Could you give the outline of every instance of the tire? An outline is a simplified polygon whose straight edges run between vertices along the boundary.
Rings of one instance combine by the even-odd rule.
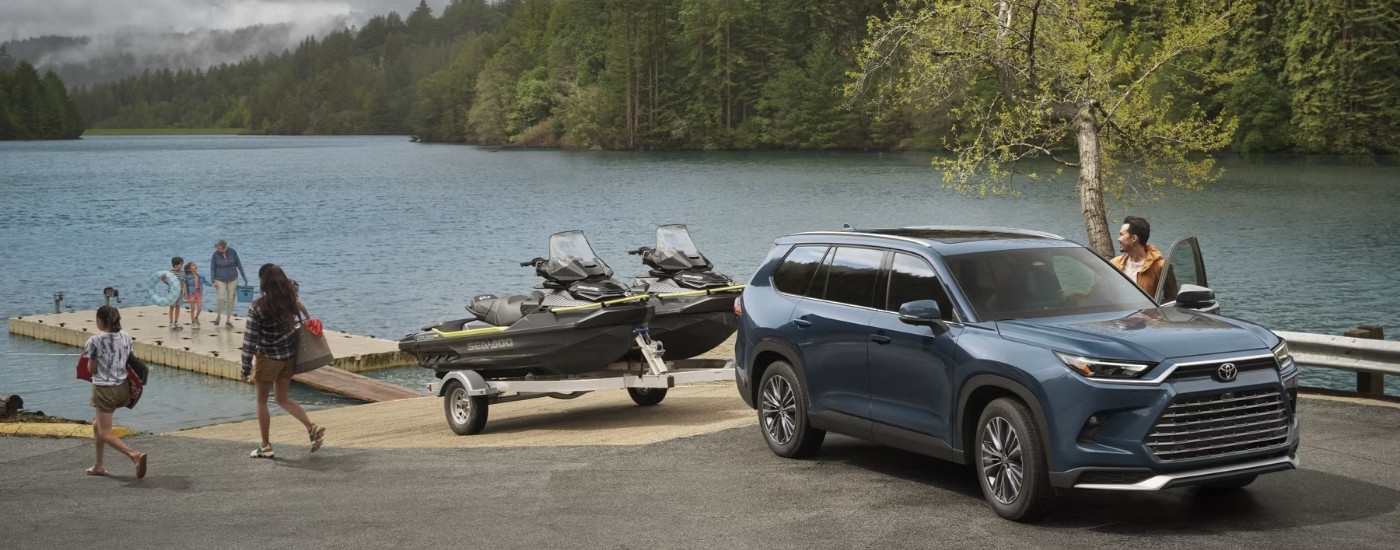
[[[803,458],[813,455],[822,445],[826,432],[812,427],[808,418],[809,402],[805,391],[792,366],[782,361],[774,361],[766,370],[759,385],[756,407],[758,411],[759,426],[766,443],[776,455],[788,458]]]
[[[1254,482],[1258,475],[1244,476],[1210,482],[1206,483],[1201,486],[1202,490],[1209,491],[1229,491],[1240,490]]]
[[[1019,522],[1031,521],[1043,514],[1049,507],[1053,492],[1049,480],[1048,464],[1045,458],[1043,438],[1031,412],[1024,404],[1009,398],[1001,398],[990,402],[979,417],[974,444],[974,463],[984,497],[997,514],[1006,519]]]
[[[666,396],[668,388],[627,388],[630,397],[638,406],[651,406],[659,404]]]
[[[456,380],[450,380],[444,388],[443,397],[444,412],[449,426],[457,435],[474,435],[483,431],[488,415],[488,399],[484,396],[468,396],[462,383]]]

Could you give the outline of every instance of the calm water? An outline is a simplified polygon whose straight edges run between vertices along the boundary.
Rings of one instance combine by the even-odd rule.
[[[394,339],[430,322],[460,315],[466,299],[474,294],[519,292],[537,282],[519,262],[542,254],[550,232],[584,229],[598,252],[624,277],[641,270],[625,249],[651,244],[656,224],[687,222],[694,239],[721,270],[746,280],[778,235],[805,230],[921,224],[999,225],[1043,230],[1085,240],[1071,178],[1031,185],[1021,199],[967,197],[944,191],[925,154],[787,153],[626,153],[519,151],[415,144],[393,137],[103,136],[70,142],[0,144],[0,316],[51,312],[54,292],[66,293],[66,309],[95,309],[103,286],[120,288],[129,305],[143,305],[143,278],[177,254],[207,267],[214,240],[225,237],[252,270],[264,262],[280,263],[300,284],[305,302],[330,328]],[[1203,244],[1210,280],[1229,313],[1280,330],[1334,333],[1369,322],[1400,332],[1400,273],[1390,265],[1400,254],[1400,167],[1275,160],[1261,163],[1227,162],[1227,178],[1208,192],[1180,192],[1146,205],[1110,204],[1110,219],[1136,213],[1151,220],[1155,244],[1194,232]],[[119,412],[120,423],[142,430],[163,431],[252,417],[251,388],[240,383],[161,368],[157,384],[136,410]],[[21,394],[30,408],[77,418],[88,418],[87,385],[71,378],[74,348],[0,335],[0,392]],[[406,368],[376,375],[415,388],[431,379],[424,369]],[[1307,374],[1307,383],[1349,388],[1351,374],[1318,370]],[[352,401],[304,388],[297,397],[320,408]]]

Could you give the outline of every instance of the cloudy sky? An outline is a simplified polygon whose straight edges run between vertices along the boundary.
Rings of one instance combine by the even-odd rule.
[[[0,0],[0,41],[19,39],[42,35],[98,35],[119,32],[185,32],[202,29],[233,29],[257,24],[292,23],[305,28],[319,28],[329,21],[344,18],[353,23],[359,23],[370,16],[395,11],[405,15],[418,5],[418,0]],[[436,16],[450,0],[427,0]]]

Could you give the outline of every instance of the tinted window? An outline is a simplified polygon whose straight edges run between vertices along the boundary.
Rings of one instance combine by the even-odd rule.
[[[800,246],[793,249],[774,272],[773,278],[774,286],[778,291],[801,296],[806,295],[814,274],[826,254],[828,247],[824,246]]]
[[[1163,289],[1158,299],[1162,301],[1173,301],[1178,293],[1180,284],[1192,284],[1200,286],[1207,286],[1204,273],[1197,269],[1196,260],[1200,253],[1194,238],[1189,238],[1177,244],[1170,252],[1170,263],[1166,266],[1165,273],[1158,285]]]
[[[866,307],[874,307],[875,291],[885,251],[865,248],[837,247],[830,265],[830,270],[827,280],[825,299],[848,304]]]
[[[955,279],[981,320],[994,320],[1058,316],[1101,312],[1146,309],[1155,305],[1110,264],[1084,248],[1033,248],[947,256],[945,260]]]
[[[897,311],[902,304],[917,300],[934,300],[939,304],[942,320],[953,320],[952,305],[937,277],[936,273],[930,265],[923,259],[913,255],[896,252],[890,270],[888,300],[886,310]]]

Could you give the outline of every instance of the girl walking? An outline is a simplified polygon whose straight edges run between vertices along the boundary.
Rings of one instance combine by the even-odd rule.
[[[95,442],[95,463],[85,474],[105,477],[108,473],[104,466],[104,448],[109,446],[127,456],[135,463],[137,480],[145,477],[147,466],[147,455],[130,448],[112,433],[113,414],[116,409],[127,405],[130,398],[126,364],[132,349],[132,337],[122,330],[119,311],[114,307],[105,304],[96,313],[97,334],[91,337],[85,344],[83,356],[92,379],[93,386],[90,401],[96,412],[92,422]]]
[[[274,453],[269,439],[270,415],[267,400],[269,393],[275,393],[275,402],[307,428],[312,453],[319,449],[323,443],[324,429],[312,423],[303,409],[288,395],[298,347],[296,324],[298,313],[305,315],[305,309],[299,302],[294,285],[276,264],[266,264],[258,271],[262,295],[251,304],[247,315],[242,352],[242,375],[256,384],[256,409],[262,444],[251,453],[252,458],[274,458]]]
[[[200,329],[199,316],[202,311],[202,293],[204,288],[211,285],[209,279],[199,273],[195,262],[188,262],[185,267],[184,283],[185,295],[185,301],[189,304],[191,329]]]

